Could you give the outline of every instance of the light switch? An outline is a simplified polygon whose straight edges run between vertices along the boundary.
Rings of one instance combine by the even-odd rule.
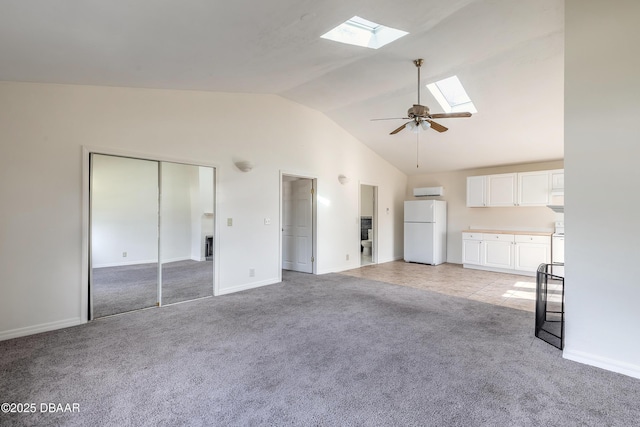
[[[264,224],[266,225],[270,225],[271,223],[271,219],[269,218],[264,218]]]
[[[233,221],[232,218],[227,218],[227,226],[231,226],[233,225]]]

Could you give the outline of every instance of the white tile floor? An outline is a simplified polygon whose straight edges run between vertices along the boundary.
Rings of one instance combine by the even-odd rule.
[[[443,264],[435,266],[395,261],[390,263],[365,265],[359,268],[343,272],[343,274],[405,286],[429,290],[446,294],[527,311],[535,312],[535,293],[536,282],[534,277],[467,269],[458,264]]]

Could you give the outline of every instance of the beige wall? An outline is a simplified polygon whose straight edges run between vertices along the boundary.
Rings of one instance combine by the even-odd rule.
[[[444,186],[444,195],[434,199],[447,201],[448,217],[447,262],[462,263],[462,231],[473,226],[501,229],[546,230],[553,230],[555,215],[551,210],[545,207],[514,207],[466,208],[466,176],[472,176],[516,172],[524,172],[542,170],[563,169],[563,160],[548,162],[526,164],[428,174],[408,176],[406,200],[417,199],[411,195],[414,187]]]
[[[640,3],[636,0],[594,1],[567,0],[566,6],[565,108],[566,198],[567,241],[565,250],[566,298],[566,336],[564,357],[640,378],[640,276],[638,270],[640,243],[635,236],[640,208],[640,169],[638,165],[640,158],[640,103],[640,55],[636,54],[640,41],[638,22]]]
[[[88,163],[83,159],[83,146],[97,147],[97,151],[124,152],[140,157],[216,167],[216,245],[218,268],[216,279],[218,293],[227,293],[278,282],[281,275],[280,248],[280,173],[317,178],[318,209],[316,262],[318,274],[359,267],[360,238],[359,233],[359,181],[378,186],[378,261],[383,262],[402,257],[402,211],[407,176],[319,112],[273,95],[242,94],[0,82],[0,190],[2,209],[0,220],[0,339],[13,337],[82,323],[87,317],[86,247],[83,175]],[[249,173],[240,172],[233,162],[240,160],[254,161],[256,167]],[[340,173],[352,178],[345,186],[338,182]],[[260,112],[247,121],[247,109]],[[227,218],[233,218],[233,226],[227,226]]]

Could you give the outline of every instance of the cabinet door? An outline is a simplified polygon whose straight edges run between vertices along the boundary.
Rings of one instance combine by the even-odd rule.
[[[491,175],[487,176],[487,194],[488,206],[516,206],[517,174],[515,173],[511,173],[509,174],[505,174]]]
[[[554,236],[552,239],[552,262],[557,263],[564,263],[565,256],[564,253],[564,237],[558,236]]]
[[[551,189],[554,191],[560,191],[564,190],[564,171],[565,170],[561,169],[560,170],[556,170],[550,171],[551,179]]]
[[[482,240],[463,240],[463,254],[462,256],[463,264],[467,264],[482,265]]]
[[[545,206],[549,204],[550,190],[550,175],[549,171],[539,171],[535,172],[518,173],[518,205],[523,206]]]
[[[483,265],[493,267],[507,269],[513,269],[514,265],[513,252],[513,242],[509,241],[495,240],[497,241],[487,240],[483,240]]]
[[[517,270],[533,272],[537,271],[538,267],[541,263],[550,263],[550,244],[526,243],[517,242],[515,245],[515,269]]]
[[[467,207],[486,207],[486,176],[473,176],[471,177],[467,177],[467,199],[466,203]]]

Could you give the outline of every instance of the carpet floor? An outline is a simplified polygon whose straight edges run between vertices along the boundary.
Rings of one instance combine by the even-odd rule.
[[[155,306],[158,301],[158,280],[157,263],[124,266],[93,268],[93,317],[97,318]],[[185,260],[162,264],[162,300],[163,305],[195,299],[213,295],[213,261],[201,261]]]
[[[559,350],[533,337],[533,313],[437,293],[338,274],[316,276],[283,271],[284,282],[248,291],[99,319],[86,325],[0,342],[0,389],[3,402],[78,403],[79,413],[0,414],[0,425],[139,426],[211,425],[232,426],[271,425],[358,426],[636,426],[640,417],[640,380],[563,359]]]

